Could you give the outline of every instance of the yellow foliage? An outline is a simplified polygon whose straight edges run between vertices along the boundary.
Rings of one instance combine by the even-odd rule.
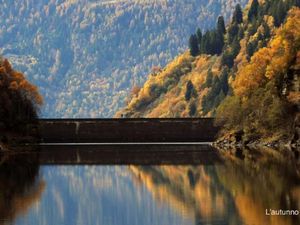
[[[191,103],[195,104],[197,116],[204,116],[202,107],[203,99],[212,89],[204,86],[209,71],[213,72],[213,76],[220,76],[224,68],[221,63],[222,56],[201,55],[196,57],[191,57],[188,51],[183,54],[180,55],[168,64],[165,68],[157,70],[156,75],[150,75],[148,79],[137,95],[133,97],[125,110],[119,114],[131,117],[188,117]],[[300,25],[300,9],[293,8],[289,13],[286,23],[279,28],[274,28],[274,17],[265,15],[264,20],[269,27],[272,38],[266,47],[260,48],[264,44],[260,39],[266,33],[265,26],[260,26],[255,34],[251,35],[245,30],[244,38],[241,39],[239,53],[234,60],[234,66],[229,72],[228,82],[231,86],[234,93],[240,100],[242,104],[250,104],[249,101],[251,94],[260,88],[264,89],[267,84],[278,76],[284,74],[291,65],[295,65],[295,56],[297,55],[296,59],[300,62],[300,55],[299,51]],[[185,100],[186,86],[189,81],[193,83],[197,96],[191,101]],[[248,62],[247,45],[249,41],[257,42],[259,40],[258,45],[259,50],[251,57],[250,62]]]
[[[151,75],[139,92],[136,98],[133,98],[131,102],[128,105],[127,109],[134,109],[138,107],[143,103],[148,103],[156,99],[164,92],[168,89],[170,90],[172,87],[176,85],[181,76],[190,72],[191,70],[191,66],[193,61],[193,57],[192,57],[186,52],[176,58],[171,62],[162,70],[158,72],[155,76]]]
[[[239,69],[236,80],[233,82],[233,86],[235,93],[236,94],[240,96],[245,95],[249,90],[254,89],[255,89],[261,85],[265,80],[265,74],[267,65],[270,63],[271,59],[270,51],[266,48],[262,48],[251,58],[251,62],[248,65],[243,67]]]
[[[246,39],[242,39],[240,42],[240,46],[241,48],[239,53],[236,57],[234,61],[235,65],[237,65],[238,67],[242,67],[246,64],[244,63],[248,63],[247,59],[246,48],[247,44],[247,40]]]
[[[242,96],[246,95],[250,91],[266,84],[267,81],[273,79],[277,75],[283,74],[288,68],[294,58],[296,53],[295,50],[300,48],[300,9],[294,8],[290,12],[287,21],[282,28],[278,30],[275,36],[270,43],[268,47],[261,49],[253,55],[249,64],[243,67],[239,67],[235,81],[232,84],[235,94]]]

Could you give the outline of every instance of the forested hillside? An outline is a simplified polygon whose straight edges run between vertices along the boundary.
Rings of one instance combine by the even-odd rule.
[[[203,31],[213,26],[218,15],[223,14],[227,19],[237,2],[243,2],[247,0],[174,0],[170,1],[162,0],[132,0],[122,1],[70,0],[10,1],[0,0],[1,5],[0,12],[0,53],[9,59],[16,68],[24,72],[34,84],[39,86],[45,99],[45,104],[42,115],[48,117],[108,117],[113,115],[117,109],[123,105],[131,86],[143,84],[146,78],[144,75],[150,72],[152,68],[163,66],[176,55],[186,50],[186,44],[189,36],[198,26]]]
[[[238,132],[250,140],[266,136],[283,136],[290,138],[299,135],[292,133],[297,130],[300,102],[299,82],[300,56],[300,0],[287,0],[263,1],[251,0],[243,11],[241,6],[237,5],[229,23],[225,26],[224,18],[220,16],[216,22],[215,28],[206,32],[198,30],[189,37],[189,50],[177,57],[164,68],[149,75],[148,79],[142,88],[133,90],[131,98],[126,108],[119,112],[116,116],[121,117],[184,117],[217,116],[217,122],[232,132]]]

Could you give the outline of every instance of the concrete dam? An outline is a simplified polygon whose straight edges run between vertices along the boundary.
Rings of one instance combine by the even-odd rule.
[[[214,118],[195,118],[149,119],[142,119],[40,119],[38,125],[38,130],[41,141],[41,143],[168,143],[209,142],[215,141],[219,128],[214,125]]]

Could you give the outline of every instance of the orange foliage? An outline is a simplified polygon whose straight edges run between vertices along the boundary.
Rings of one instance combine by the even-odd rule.
[[[3,64],[4,65],[0,65],[0,77],[3,78],[9,82],[6,84],[8,88],[12,90],[19,91],[27,98],[32,101],[32,102],[38,106],[42,105],[43,101],[42,97],[39,93],[38,88],[34,85],[27,81],[25,77],[21,72],[13,70],[12,66],[11,65],[7,59],[4,59]],[[2,86],[6,83],[3,81],[1,82]]]
[[[0,73],[3,77],[3,74],[6,74],[6,70],[4,66],[0,66]]]
[[[8,60],[6,59],[4,59],[3,65],[6,70],[7,73],[11,73],[12,71],[12,67]]]
[[[276,75],[280,75],[284,73],[288,68],[292,61],[297,55],[297,50],[300,46],[300,9],[294,8],[290,12],[287,21],[282,28],[279,29],[274,37],[269,44],[269,46],[261,49],[253,55],[249,64],[243,67],[240,67],[237,73],[236,79],[232,84],[235,94],[241,96],[245,96],[252,90],[265,85],[267,81],[273,79]]]
[[[296,105],[299,105],[300,103],[300,93],[298,92],[290,92],[288,96],[287,97],[288,101]]]
[[[16,81],[12,81],[9,86],[9,89],[16,90],[19,88],[17,82]]]

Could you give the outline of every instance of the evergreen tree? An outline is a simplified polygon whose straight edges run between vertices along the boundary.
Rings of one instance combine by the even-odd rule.
[[[239,27],[238,33],[237,36],[238,40],[240,40],[244,38],[244,36],[245,32],[244,27]]]
[[[227,94],[229,90],[228,77],[228,69],[225,67],[222,71],[220,78],[221,88],[224,95],[228,95]]]
[[[274,20],[275,18],[275,26],[280,26],[283,22],[286,16],[288,10],[287,7],[283,1],[279,1],[279,2],[275,7]]]
[[[241,24],[243,21],[243,15],[242,10],[240,4],[237,4],[235,8],[235,10],[233,14],[232,23],[239,24]]]
[[[234,54],[234,58],[237,56],[240,50],[241,46],[240,47],[240,43],[238,39],[239,38],[235,38],[232,43],[231,45],[233,56]]]
[[[211,93],[214,99],[214,97],[216,97],[219,93],[221,89],[221,85],[220,80],[218,76],[214,76],[212,86]]]
[[[207,87],[208,88],[212,86],[213,78],[213,74],[211,69],[211,67],[208,71],[207,75],[206,80],[202,87],[205,88]]]
[[[224,93],[220,94],[220,92],[223,92],[221,86],[222,88],[220,80],[218,77],[219,76],[214,76],[213,79],[211,88],[209,92],[203,97],[202,104],[202,109],[205,115],[207,113],[220,104],[220,99],[225,97]]]
[[[225,98],[226,96],[222,89],[221,89],[218,95],[214,100],[213,108],[217,108],[220,104]]]
[[[255,52],[257,43],[253,42],[249,42],[246,47],[247,59],[249,61]]]
[[[210,31],[209,34],[208,49],[207,54],[211,54],[212,55],[217,54],[217,33],[214,29],[213,31]]]
[[[193,83],[189,80],[186,85],[186,89],[185,98],[186,101],[189,101],[191,98],[196,96],[196,91],[195,91]]]
[[[208,30],[203,36],[201,42],[201,53],[206,54],[208,53],[209,48],[210,34]]]
[[[234,64],[234,60],[238,54],[240,50],[240,45],[239,41],[237,37],[236,36],[230,45],[230,49],[226,49],[223,54],[221,59],[221,63],[223,66],[227,66],[228,68],[232,68]]]
[[[235,58],[232,52],[233,51],[227,50],[223,53],[221,60],[221,64],[224,66],[228,66],[226,67],[232,68],[234,63],[234,58]]]
[[[292,6],[300,7],[300,0],[287,0],[287,3],[289,7],[290,8],[294,7]]]
[[[223,35],[224,34],[226,33],[225,22],[224,23],[224,18],[223,16],[219,16],[218,18],[217,25],[217,29],[219,33]]]
[[[265,38],[265,40],[270,38],[271,34],[271,32],[270,28],[266,22],[263,22],[262,25],[264,29],[263,38],[264,40]]]
[[[248,14],[248,21],[250,21],[251,22],[253,18],[254,18],[258,15],[258,11],[259,5],[258,0],[253,0],[250,8]]]
[[[199,54],[199,50],[197,36],[194,34],[193,33],[190,37],[189,41],[189,45],[190,53],[192,56],[197,56]]]
[[[197,109],[196,103],[193,101],[189,104],[189,116],[191,117],[195,116]]]
[[[215,45],[216,49],[215,50],[215,54],[220,55],[222,52],[224,45],[224,35],[221,33],[217,32],[216,35]]]
[[[239,28],[238,24],[234,23],[235,24],[231,24],[228,29],[228,42],[231,43],[236,39],[238,39],[239,29]]]
[[[201,45],[202,37],[202,33],[200,28],[198,28],[196,32],[196,34],[199,46]]]

